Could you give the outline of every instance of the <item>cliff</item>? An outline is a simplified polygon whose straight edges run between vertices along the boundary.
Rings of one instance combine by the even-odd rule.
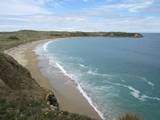
[[[90,118],[83,116],[62,111],[59,110],[58,104],[56,99],[53,93],[50,90],[49,92],[40,87],[32,77],[29,71],[16,62],[13,58],[5,54],[0,52],[0,119],[3,120],[91,120]]]

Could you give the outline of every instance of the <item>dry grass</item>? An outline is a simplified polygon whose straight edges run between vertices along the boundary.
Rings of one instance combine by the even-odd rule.
[[[120,120],[142,120],[135,115],[131,114],[125,114],[127,115],[123,115],[123,116],[118,119]]]

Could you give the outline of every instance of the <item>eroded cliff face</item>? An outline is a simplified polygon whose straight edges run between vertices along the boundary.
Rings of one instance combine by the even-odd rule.
[[[25,96],[27,100],[28,98],[26,97],[29,97],[32,101],[32,99],[43,100],[45,97],[46,91],[38,85],[34,79],[32,78],[30,73],[27,69],[23,67],[19,64],[11,57],[10,56],[3,53],[0,53],[0,90],[1,88],[0,92],[6,92],[10,91],[10,93],[14,92],[14,93],[18,92],[18,95],[15,96],[15,99],[17,96],[17,98],[22,95],[23,97]],[[2,95],[1,97],[3,97]]]
[[[90,120],[92,119],[84,116],[83,116],[62,111],[59,110],[58,103],[55,96],[54,96],[53,92],[49,91],[47,91],[39,86],[39,85],[32,77],[30,73],[27,69],[22,66],[10,56],[0,52],[0,120]]]
[[[4,83],[8,85],[11,89],[18,90],[23,89],[21,90],[28,89],[34,89],[39,88],[38,84],[36,84],[34,80],[32,78],[29,72],[29,71],[24,68],[19,64],[11,57],[5,54],[2,54],[1,52],[0,57],[0,77],[3,81]]]
[[[39,106],[39,108],[40,110],[44,108],[50,108],[51,104],[48,104],[47,106],[47,102],[50,103],[50,101],[54,101],[54,104],[51,105],[58,109],[58,105],[57,101],[55,97],[52,97],[52,99],[48,99],[49,96],[54,96],[53,92],[44,90],[46,89],[41,88],[37,82],[33,79],[30,73],[27,69],[22,66],[15,60],[10,56],[6,54],[2,53],[0,53],[0,100],[4,100],[8,102],[9,103],[13,103],[18,104],[16,105],[20,107],[23,106],[28,106],[28,104],[37,103],[41,104]]]

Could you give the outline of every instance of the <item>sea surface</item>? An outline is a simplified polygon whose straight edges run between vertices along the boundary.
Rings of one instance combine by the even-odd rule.
[[[50,63],[55,63],[49,66],[55,65],[66,75],[72,78],[79,87],[77,87],[90,103],[94,105],[94,106],[102,117],[114,119],[121,115],[125,113],[132,113],[137,115],[145,120],[160,120],[160,34],[142,34],[145,36],[142,38],[121,38],[99,37],[87,37],[65,38],[58,40],[51,41],[45,44],[41,48],[37,48],[38,54],[41,55],[42,53],[48,57]]]

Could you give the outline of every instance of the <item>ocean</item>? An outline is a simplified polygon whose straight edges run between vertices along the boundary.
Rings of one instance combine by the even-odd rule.
[[[40,56],[46,56],[49,60],[50,66],[54,65],[66,75],[73,79],[77,85],[77,87],[84,96],[89,102],[98,112],[103,118],[109,118],[113,120],[126,113],[132,113],[146,120],[160,120],[160,34],[142,34],[145,36],[142,38],[122,38],[114,37],[116,38],[106,37],[87,37],[59,38],[62,40],[56,40],[48,42],[41,46],[36,48],[36,53]]]

